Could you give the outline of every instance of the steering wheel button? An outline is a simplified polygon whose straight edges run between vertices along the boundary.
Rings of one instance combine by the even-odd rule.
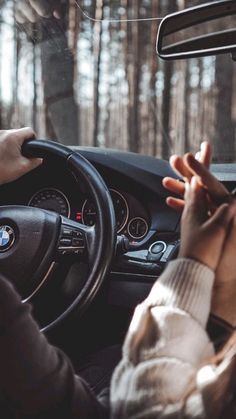
[[[80,239],[73,239],[72,242],[72,246],[75,247],[80,247],[84,246],[84,241]]]
[[[83,250],[81,249],[74,249],[73,252],[74,255],[82,255],[83,254]]]
[[[78,230],[73,230],[73,237],[78,238],[78,239],[81,238],[82,240],[83,236],[83,233]]]
[[[71,246],[72,242],[72,240],[67,238],[61,238],[60,241],[60,245],[67,246]]]
[[[62,233],[63,236],[66,237],[71,237],[72,235],[73,230],[67,228],[63,228]]]

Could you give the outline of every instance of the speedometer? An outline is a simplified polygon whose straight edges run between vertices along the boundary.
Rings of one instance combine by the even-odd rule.
[[[119,192],[113,189],[109,189],[113,203],[115,212],[117,232],[118,233],[123,229],[127,222],[129,215],[129,210],[127,202],[123,195]],[[95,205],[92,200],[86,200],[83,206],[82,211],[82,220],[84,224],[91,226],[95,224],[97,215]]]
[[[52,211],[66,217],[70,217],[70,205],[68,200],[66,196],[60,191],[57,189],[51,188],[49,189],[43,189],[34,194],[30,200],[28,204],[30,206],[43,209]]]

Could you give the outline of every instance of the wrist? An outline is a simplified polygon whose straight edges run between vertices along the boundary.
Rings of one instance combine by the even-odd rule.
[[[198,263],[208,268],[215,273],[216,268],[215,264],[216,265],[215,261],[211,261],[206,258],[205,255],[202,255],[197,252],[186,251],[182,251],[181,248],[178,255],[178,259],[185,259],[190,260],[194,262]]]
[[[235,328],[236,326],[236,309],[235,305],[236,297],[236,291],[233,287],[226,285],[218,286],[217,283],[213,290],[211,309],[211,313],[229,324]]]
[[[214,272],[206,266],[189,258],[180,258],[169,263],[165,271],[157,281],[147,299],[147,303],[152,306],[157,305],[175,307],[189,313],[190,315],[204,327],[205,327],[209,316],[211,299],[214,279]]]

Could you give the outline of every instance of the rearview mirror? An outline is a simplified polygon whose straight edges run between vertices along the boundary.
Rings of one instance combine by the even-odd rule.
[[[180,12],[174,13],[167,16],[163,19],[159,27],[157,42],[157,51],[159,56],[164,59],[173,59],[188,58],[219,54],[221,53],[234,52],[236,49],[236,0],[222,0],[216,1],[199,6],[186,9]]]

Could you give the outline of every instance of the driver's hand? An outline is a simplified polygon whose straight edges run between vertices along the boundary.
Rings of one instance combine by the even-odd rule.
[[[55,18],[60,19],[61,15],[61,0],[20,0],[16,2],[15,15],[17,22],[22,24],[28,22],[35,23],[39,17],[49,18],[54,16]]]
[[[197,177],[200,185],[204,187],[208,192],[213,202],[217,204],[224,202],[229,194],[228,190],[210,173],[209,168],[210,166],[212,153],[210,144],[206,142],[202,142],[201,149],[198,154],[198,158],[196,158],[190,153],[185,154],[183,158],[175,155],[170,158],[170,165],[175,172],[183,178],[184,182],[171,178],[167,177],[163,179],[163,186],[171,192],[179,196],[178,198],[172,196],[167,198],[167,204],[174,209],[182,211],[184,207],[184,204],[185,182],[190,182],[193,176]]]
[[[185,199],[185,205],[181,222],[181,241],[179,257],[189,258],[198,261],[207,266],[215,272],[219,264],[228,230],[231,222],[236,214],[236,203],[226,203],[219,206],[213,216],[209,217],[209,206],[206,191],[200,186],[196,177],[193,177],[190,183],[186,188]]]
[[[12,181],[32,170],[38,166],[42,163],[42,159],[29,159],[22,156],[21,151],[22,146],[25,141],[31,139],[35,138],[35,132],[30,128],[23,128],[16,130],[1,130],[0,133],[0,184],[7,183]]]

